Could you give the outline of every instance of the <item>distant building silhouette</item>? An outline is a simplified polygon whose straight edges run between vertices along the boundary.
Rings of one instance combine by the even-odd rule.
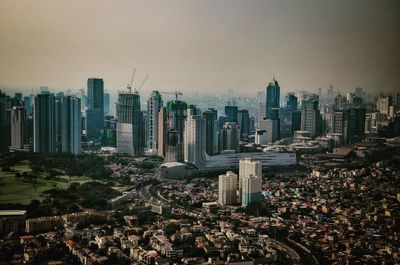
[[[104,119],[103,121],[104,113],[104,83],[103,79],[93,78],[89,78],[87,84],[87,101],[86,120],[86,124],[85,129],[88,140],[98,140],[101,135],[101,131],[103,128]]]

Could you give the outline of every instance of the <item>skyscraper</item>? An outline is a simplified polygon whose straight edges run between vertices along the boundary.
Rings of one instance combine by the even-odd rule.
[[[168,129],[166,133],[166,139],[165,158],[165,162],[176,162],[178,161],[183,162],[183,141],[181,144],[179,139],[181,134],[177,131],[173,129]]]
[[[166,158],[165,157],[166,153],[167,133],[167,124],[166,109],[165,107],[161,107],[158,114],[158,153],[157,151],[158,156]]]
[[[23,100],[25,109],[28,116],[30,116],[32,113],[32,108],[31,97],[27,96],[25,96]]]
[[[55,152],[62,152],[62,124],[63,120],[62,111],[62,98],[64,97],[64,93],[62,92],[60,92],[56,94],[55,99],[55,134],[56,148]]]
[[[172,100],[167,103],[166,111],[168,136],[167,137],[167,150],[171,155],[169,155],[169,162],[180,161],[178,162],[183,162],[184,159],[183,154],[183,146],[184,136],[185,122],[187,109],[187,105],[185,102],[178,100]],[[175,157],[172,156],[173,152]]]
[[[11,137],[10,139],[11,131],[11,123],[10,114],[8,110],[11,106],[11,102],[10,97],[0,91],[0,143],[0,150],[7,150],[11,142]]]
[[[226,172],[226,174],[220,175],[219,174],[218,183],[218,200],[219,204],[224,205],[235,205],[237,202],[237,174],[234,173],[230,171]]]
[[[217,110],[213,108],[211,108],[204,112],[203,111],[203,116],[205,120],[206,126],[206,150],[207,154],[211,155],[219,153],[218,152],[218,127]]]
[[[280,119],[265,119],[264,122],[265,127],[261,129],[263,129],[266,131],[267,143],[273,143],[278,140],[280,139]]]
[[[34,110],[34,152],[45,153],[49,153],[56,152],[56,118],[55,99],[54,95],[47,92],[42,93],[44,94],[39,94],[35,97]]]
[[[318,102],[318,97],[315,95],[311,95],[310,97],[304,100],[303,100],[302,104],[301,113],[301,130],[308,131],[310,132],[312,138],[313,138],[317,137],[320,133],[320,112],[318,106],[319,100]]]
[[[103,121],[104,113],[104,84],[103,79],[89,78],[87,83],[87,99],[86,124],[85,128],[86,132],[86,135],[89,140],[98,140],[101,135],[101,131],[103,128],[104,119]]]
[[[365,135],[365,126],[366,112],[365,108],[348,108],[346,109],[336,110],[333,115],[333,133],[341,134],[345,143],[348,144],[363,139]]]
[[[110,115],[110,94],[108,93],[104,93],[104,116],[106,116]]]
[[[266,104],[264,103],[259,103],[258,115],[257,124],[257,128],[259,129],[263,127],[263,122],[265,118],[266,120]]]
[[[241,197],[242,207],[246,207],[249,204],[253,202],[258,202],[262,200],[262,178],[259,176],[255,176],[257,175],[249,174],[251,175],[244,176],[242,182],[242,190]]]
[[[11,114],[11,142],[10,151],[29,151],[28,132],[28,120],[27,113],[23,104],[19,105],[20,106],[15,106],[10,110]]]
[[[108,116],[106,116],[104,120],[104,128],[102,131],[102,139],[101,143],[103,147],[104,146],[116,147],[117,145],[116,135],[117,135],[116,131],[117,125],[117,119],[110,115]]]
[[[233,122],[226,122],[223,127],[220,131],[220,150],[223,151],[231,151],[233,150],[237,152],[239,151],[240,131],[240,130],[237,124]]]
[[[292,93],[288,93],[286,96],[286,105],[284,108],[280,108],[279,111],[280,128],[279,137],[283,138],[287,137],[291,137],[293,135],[293,131],[301,129],[300,128],[300,113],[297,109],[297,97]]]
[[[225,114],[227,118],[227,122],[233,122],[237,124],[238,107],[236,106],[225,106]]]
[[[291,109],[293,110],[297,110],[297,104],[298,106],[297,98],[294,93],[288,93],[286,96],[286,107]]]
[[[271,118],[272,114],[269,112],[274,108],[279,108],[280,106],[280,88],[278,82],[277,82],[274,77],[273,80],[270,81],[266,89],[266,118]]]
[[[79,98],[74,96],[67,96],[61,98],[61,118],[62,116],[61,125],[61,151],[67,153],[78,155],[81,151],[81,136],[82,132],[81,125],[81,102]]]
[[[293,111],[290,107],[286,107],[284,108],[280,108],[279,112],[280,122],[280,137],[282,137],[283,138],[292,136],[292,122],[293,114],[292,116]]]
[[[187,117],[185,122],[184,145],[184,161],[193,165],[198,168],[202,168],[206,164],[207,158],[206,151],[205,146],[206,148],[206,138],[205,131],[206,133],[205,121],[203,117],[199,115],[191,115]]]
[[[238,189],[239,187],[239,194],[241,197],[242,193],[242,189],[243,181],[244,177],[252,175],[257,176],[261,178],[262,176],[262,165],[260,161],[254,160],[251,158],[246,158],[239,161],[239,181],[238,179],[239,184]]]
[[[117,113],[117,148],[119,153],[124,153],[134,155],[143,155],[144,151],[144,134],[143,121],[142,114],[140,110],[140,97],[137,92],[133,93],[128,93],[120,92],[119,95],[116,107]]]
[[[147,109],[148,115],[146,135],[146,148],[150,150],[157,150],[158,148],[158,144],[159,122],[159,112],[162,107],[163,107],[163,103],[161,95],[158,91],[153,91],[150,96],[150,97],[147,102]]]
[[[240,138],[243,139],[247,139],[250,133],[250,122],[249,111],[246,109],[242,109],[238,111],[238,116],[237,121],[238,119],[238,124],[240,131]]]

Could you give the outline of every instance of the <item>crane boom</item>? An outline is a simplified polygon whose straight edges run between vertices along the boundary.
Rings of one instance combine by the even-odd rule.
[[[136,70],[136,68],[134,68],[132,76],[131,81],[127,86],[127,88],[129,91],[130,92],[131,92],[132,86],[132,85],[134,78]]]
[[[146,76],[139,87],[137,91],[138,93],[140,90],[143,86],[146,80],[148,79],[149,75],[146,75]]]
[[[176,100],[178,100],[178,96],[182,96],[184,94],[180,91],[166,92],[161,91],[158,93],[165,94],[175,95]]]

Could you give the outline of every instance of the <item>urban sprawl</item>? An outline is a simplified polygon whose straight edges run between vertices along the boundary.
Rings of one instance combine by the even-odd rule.
[[[335,91],[333,87],[313,93],[298,91],[282,95],[278,81],[274,78],[266,84],[266,89],[253,96],[237,96],[233,92],[223,96],[186,95],[181,91],[152,91],[146,103],[140,101],[140,91],[147,77],[138,88],[129,87],[119,93],[113,110],[110,94],[105,92],[103,79],[89,78],[86,90],[53,93],[43,86],[39,93],[30,95],[0,93],[0,264],[223,264],[240,265],[275,264],[400,264],[400,93],[370,94],[360,87],[349,93]],[[31,192],[21,200],[9,196]],[[25,185],[14,193],[12,185]],[[164,105],[163,97],[170,99]]]

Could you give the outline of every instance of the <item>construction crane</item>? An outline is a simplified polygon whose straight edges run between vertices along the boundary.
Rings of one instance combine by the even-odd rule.
[[[166,92],[161,91],[158,93],[165,94],[175,95],[176,100],[178,100],[178,96],[182,96],[184,94],[180,91]]]
[[[129,93],[131,93],[132,87],[133,82],[136,70],[136,67],[133,71],[132,78],[131,77],[131,82],[127,84],[127,88],[129,91]],[[146,75],[146,76],[140,85],[137,89],[135,87],[135,93],[139,93],[140,90],[143,86],[147,79],[148,79],[149,75]]]
[[[131,82],[127,84],[127,88],[129,91],[129,93],[131,93],[132,85],[134,78],[136,70],[136,67],[133,71],[132,78],[131,77]]]

